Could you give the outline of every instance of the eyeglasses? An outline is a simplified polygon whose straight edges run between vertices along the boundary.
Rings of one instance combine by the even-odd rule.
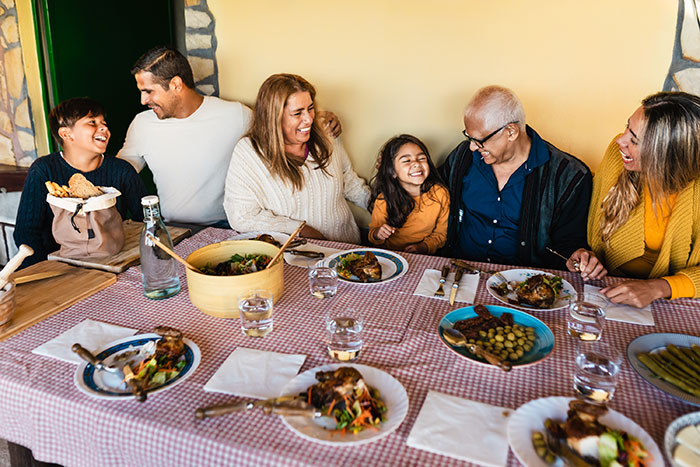
[[[478,139],[470,136],[466,131],[466,129],[461,131],[468,142],[471,143],[473,142],[477,147],[478,149],[482,149],[487,141],[491,138],[510,124],[515,124],[520,123],[517,121],[512,121],[502,126],[488,135],[482,139]]]

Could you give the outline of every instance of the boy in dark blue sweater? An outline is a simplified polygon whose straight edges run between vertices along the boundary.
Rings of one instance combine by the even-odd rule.
[[[89,98],[72,98],[61,103],[49,113],[49,123],[52,134],[63,150],[37,159],[30,167],[21,196],[13,239],[17,245],[26,244],[33,248],[35,253],[24,261],[22,268],[46,259],[48,254],[60,248],[52,236],[53,213],[46,199],[47,191],[44,183],[49,180],[65,186],[73,174],[81,173],[96,186],[114,187],[123,194],[117,198],[116,208],[124,219],[129,211],[133,219],[142,220],[141,198],[146,195],[143,183],[135,170],[128,162],[104,155],[111,134],[105,121],[105,111],[101,104]]]

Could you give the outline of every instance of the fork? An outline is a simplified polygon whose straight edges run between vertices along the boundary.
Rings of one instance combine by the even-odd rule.
[[[447,279],[450,269],[450,265],[446,265],[442,268],[441,275],[439,282],[440,283],[438,288],[434,294],[434,296],[444,296],[445,294],[443,287],[443,286]]]
[[[505,283],[506,287],[509,292],[515,292],[514,288],[513,287],[507,279],[500,271],[495,271],[494,270],[493,275],[503,283]]]

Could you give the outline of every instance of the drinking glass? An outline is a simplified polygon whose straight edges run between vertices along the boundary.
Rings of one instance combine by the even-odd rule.
[[[241,324],[241,328],[244,334],[251,337],[262,337],[268,334],[273,328],[273,297],[272,293],[266,290],[252,290],[247,293],[239,297],[238,305]]]
[[[569,300],[568,331],[569,335],[576,337],[582,341],[596,341],[601,339],[603,328],[605,321],[605,309],[608,305],[608,301],[603,295],[596,293],[580,293]]]
[[[338,284],[338,276],[336,270],[332,268],[319,266],[320,267],[311,267],[308,272],[309,286],[311,294],[318,298],[328,298],[336,295]]]
[[[606,405],[613,397],[615,390],[622,358],[621,354],[614,348],[607,344],[599,341],[579,341],[577,348],[575,362],[576,366],[573,378],[573,385],[576,396],[580,399],[593,404]]]
[[[345,362],[357,359],[362,348],[363,344],[362,334],[363,324],[363,319],[361,313],[353,309],[347,309],[329,310],[326,316],[326,341],[328,353],[332,359]]]

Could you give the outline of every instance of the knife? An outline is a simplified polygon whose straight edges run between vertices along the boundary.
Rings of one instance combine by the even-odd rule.
[[[288,249],[284,252],[297,256],[301,256],[314,259],[321,258],[325,258],[325,253],[317,251],[307,250],[302,250]]]
[[[268,413],[277,413],[276,409],[281,408],[300,410],[306,410],[311,406],[296,396],[288,395],[275,398],[262,400],[248,401],[221,404],[207,407],[199,408],[195,411],[195,417],[201,420],[207,418],[219,416],[237,412],[243,412],[257,407],[261,407]]]
[[[456,272],[455,275],[455,279],[453,283],[449,301],[450,305],[453,305],[460,285],[460,281],[462,277],[464,272],[463,268],[459,267]]]
[[[467,271],[471,274],[478,274],[483,271],[475,268],[474,267],[465,261],[460,259],[452,259],[451,261],[452,265],[463,269]]]
[[[66,271],[47,271],[49,272],[44,272],[26,275],[15,278],[13,280],[17,285],[35,281],[54,277],[62,275],[66,273]]]

